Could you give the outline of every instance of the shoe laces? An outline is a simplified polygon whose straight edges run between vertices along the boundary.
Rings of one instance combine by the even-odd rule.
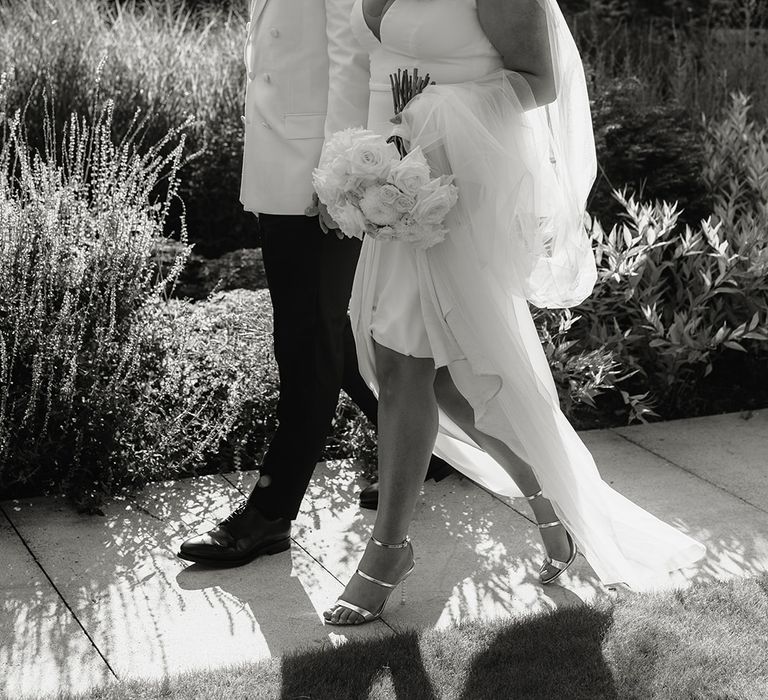
[[[246,509],[248,504],[247,500],[243,500],[222,522],[222,525],[226,524],[230,524],[240,518],[244,513]]]

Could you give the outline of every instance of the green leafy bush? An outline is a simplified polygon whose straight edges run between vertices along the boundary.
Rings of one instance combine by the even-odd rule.
[[[703,177],[713,199],[713,215],[695,227],[679,225],[677,206],[661,203],[641,203],[621,193],[615,193],[625,212],[625,221],[607,232],[594,220],[592,238],[598,264],[598,281],[594,293],[576,310],[582,320],[565,337],[584,352],[600,350],[611,354],[619,365],[623,383],[618,389],[631,419],[643,419],[655,403],[660,416],[674,415],[691,400],[699,384],[718,363],[736,361],[735,356],[742,353],[763,367],[763,382],[768,364],[768,184],[768,131],[749,120],[749,100],[737,94],[723,119],[705,123],[705,151],[708,164]]]

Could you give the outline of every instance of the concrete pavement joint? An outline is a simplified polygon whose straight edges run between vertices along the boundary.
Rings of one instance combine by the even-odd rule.
[[[109,671],[116,680],[120,680],[118,676],[106,658],[80,620],[77,615],[54,582],[42,565],[31,548],[1,504],[0,505],[0,511],[33,560],[35,564],[40,570],[84,634]]]
[[[292,537],[291,538],[292,542],[296,544],[301,549],[317,564],[341,585],[344,585],[342,581],[330,571],[305,547]],[[381,617],[378,619],[393,632],[397,631]],[[335,629],[337,628],[333,626],[327,626]],[[326,627],[325,623],[323,623]]]
[[[665,456],[616,431],[610,427],[611,432],[629,443],[646,451],[669,464],[721,491],[751,507],[756,509],[761,512],[768,513],[768,510],[757,505],[730,491],[711,480],[701,475],[690,469],[678,464]]]
[[[323,564],[320,560],[316,557],[292,535],[290,540],[298,547],[305,552],[305,554],[341,585],[345,584],[328,569]],[[239,486],[229,479],[227,474],[220,475],[234,488],[240,492],[243,496],[247,498],[247,494],[245,494]],[[379,620],[390,629],[394,633],[396,630],[387,622],[382,618]]]
[[[475,482],[470,479],[468,479],[474,486],[482,490],[511,510],[519,515],[526,520],[532,525],[537,525],[536,521],[516,508],[512,503],[508,501],[503,497]]]
[[[134,508],[139,512],[165,525],[167,522],[157,515],[153,513],[144,506],[140,504],[134,500],[130,505]]]
[[[245,493],[238,485],[228,478],[228,473],[224,473],[219,475],[231,486],[239,492],[243,496],[248,499],[248,494]]]

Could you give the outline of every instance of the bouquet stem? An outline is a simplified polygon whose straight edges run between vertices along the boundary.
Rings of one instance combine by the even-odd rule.
[[[398,117],[410,100],[422,92],[424,88],[434,83],[427,72],[423,78],[419,77],[419,69],[415,67],[410,75],[408,69],[398,69],[396,73],[389,74],[390,79],[395,117]],[[401,137],[392,135],[387,141],[395,144],[402,158],[407,154],[407,150]]]

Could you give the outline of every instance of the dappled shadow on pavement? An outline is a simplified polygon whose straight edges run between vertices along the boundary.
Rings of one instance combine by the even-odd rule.
[[[239,569],[213,570],[190,566],[174,557],[180,541],[224,517],[248,490],[252,474],[232,479],[242,492],[220,476],[151,486],[135,499],[111,502],[104,517],[80,516],[59,501],[32,499],[3,507],[90,637],[120,678],[136,676],[156,677],[192,668],[214,667],[389,633],[389,629],[449,627],[472,620],[495,619],[574,606],[610,597],[581,556],[556,586],[542,587],[536,573],[544,549],[522,503],[505,503],[457,477],[426,485],[411,532],[414,542],[417,569],[409,580],[407,605],[390,604],[382,622],[347,631],[322,626],[321,611],[337,597],[356,566],[374,522],[374,513],[358,509],[359,471],[345,463],[319,467],[295,527],[292,552],[263,558]],[[661,510],[658,515],[707,545],[708,557],[699,565],[664,582],[664,587],[757,574],[768,570],[768,526],[762,513],[747,504],[722,508],[706,499],[711,487],[679,505],[674,516]],[[33,585],[3,586],[3,610],[11,635],[0,635],[0,661],[16,660],[15,673],[34,677],[36,661],[47,649],[65,691],[93,651],[82,643],[83,632],[67,624],[68,613]],[[373,662],[369,682],[397,685],[405,679]],[[499,639],[500,650],[512,641]]]

